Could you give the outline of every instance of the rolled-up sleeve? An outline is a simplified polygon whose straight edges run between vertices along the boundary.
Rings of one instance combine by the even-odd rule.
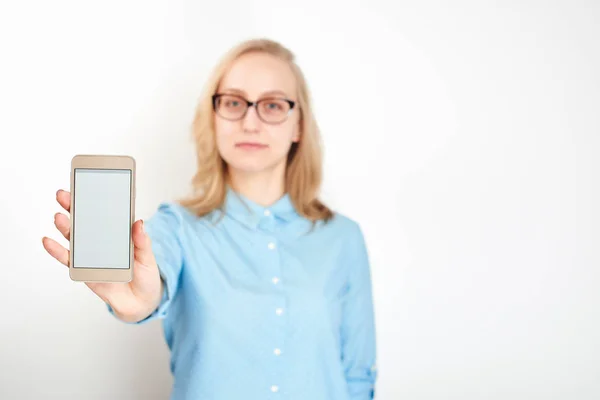
[[[164,283],[162,297],[159,306],[149,316],[142,320],[132,323],[133,324],[141,324],[146,323],[155,319],[165,318],[168,313],[170,306],[178,291],[181,271],[183,266],[183,256],[181,240],[182,218],[181,212],[178,205],[170,203],[161,203],[154,214],[148,219],[144,221],[144,228],[151,240],[152,246],[152,250],[156,260],[161,278]],[[107,304],[110,313],[114,314],[114,310]]]
[[[365,400],[375,398],[375,385],[377,376],[376,359],[376,337],[374,307],[373,303],[371,271],[368,254],[364,237],[360,227],[355,224],[346,254],[346,261],[349,271],[347,284],[342,305],[342,358],[350,399],[355,400]]]

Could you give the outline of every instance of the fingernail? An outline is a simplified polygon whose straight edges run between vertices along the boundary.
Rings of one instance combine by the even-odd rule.
[[[141,229],[142,233],[145,233],[144,228],[144,222],[145,221],[141,220]]]

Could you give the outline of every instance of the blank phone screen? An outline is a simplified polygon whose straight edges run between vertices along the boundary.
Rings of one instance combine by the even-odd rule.
[[[73,268],[101,268],[124,269],[130,268],[131,206],[132,171],[123,169],[94,169],[76,168],[74,172],[74,203],[71,212],[73,220]]]

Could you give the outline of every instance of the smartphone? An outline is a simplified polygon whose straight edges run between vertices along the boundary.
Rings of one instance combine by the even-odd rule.
[[[135,220],[135,199],[136,165],[133,157],[117,155],[75,155],[71,161],[70,254],[69,272],[71,280],[89,282],[129,282],[133,277],[134,249],[132,237],[132,226]]]

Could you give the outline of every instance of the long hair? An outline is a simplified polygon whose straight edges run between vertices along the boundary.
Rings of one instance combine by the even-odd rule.
[[[192,186],[195,192],[189,197],[178,202],[198,216],[203,216],[217,209],[222,209],[226,195],[227,183],[227,165],[220,155],[216,144],[212,98],[227,70],[238,57],[250,52],[263,52],[279,58],[287,63],[291,68],[295,77],[298,91],[300,140],[292,144],[287,159],[285,182],[285,189],[298,214],[314,222],[321,220],[327,221],[332,218],[333,212],[318,199],[318,194],[322,181],[322,152],[320,131],[312,111],[310,95],[306,79],[295,61],[295,55],[288,49],[279,43],[269,39],[259,38],[241,42],[226,53],[214,68],[207,81],[199,100],[192,126],[192,134],[197,152],[197,170],[192,179]]]

